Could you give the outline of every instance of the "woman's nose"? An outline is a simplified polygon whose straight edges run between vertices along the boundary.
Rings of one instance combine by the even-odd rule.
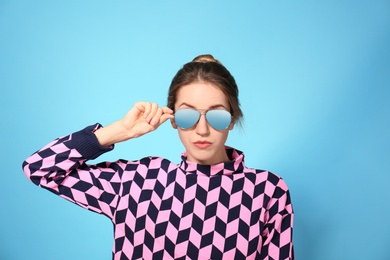
[[[196,126],[196,133],[199,135],[204,136],[209,134],[209,127],[210,127],[206,119],[205,115],[202,114],[200,117],[198,122]]]

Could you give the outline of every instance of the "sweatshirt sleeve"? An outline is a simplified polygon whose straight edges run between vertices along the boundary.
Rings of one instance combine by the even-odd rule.
[[[261,259],[268,260],[294,260],[293,235],[293,228],[294,214],[289,191],[285,182],[278,176],[271,174],[268,180],[266,190],[273,190],[272,194],[273,194],[268,203],[268,206],[266,212],[266,220],[264,224],[263,241],[261,256],[262,255]]]
[[[94,133],[102,125],[96,124],[74,133],[57,139],[47,145],[33,154],[23,162],[23,170],[26,175],[33,183],[50,191],[82,207],[92,211],[112,217],[118,201],[120,186],[120,178],[123,172],[123,168],[119,163],[102,163],[94,165],[85,164],[87,160],[94,159],[104,153],[113,149],[114,147],[104,147],[100,145]]]

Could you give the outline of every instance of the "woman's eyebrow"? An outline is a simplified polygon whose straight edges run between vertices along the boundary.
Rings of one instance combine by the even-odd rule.
[[[209,108],[209,109],[222,108],[220,107],[227,109],[224,105],[220,104],[216,104],[218,105],[214,105],[210,107]]]
[[[191,107],[189,108],[194,108],[196,107],[185,102],[184,102],[180,104],[179,107],[184,106]]]
[[[220,107],[227,109],[223,104],[216,104],[214,105],[213,105],[207,108],[208,109],[209,109],[222,108]],[[189,104],[185,102],[182,103],[178,106],[180,107],[184,106],[195,109],[197,108],[193,105]],[[207,109],[205,108],[198,108],[201,109]]]

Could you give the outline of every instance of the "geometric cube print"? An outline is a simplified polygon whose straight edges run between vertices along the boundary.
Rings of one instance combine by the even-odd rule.
[[[90,165],[86,161],[114,148],[101,147],[92,131],[102,126],[98,124],[86,128],[71,135],[57,139],[29,157],[23,164],[24,173],[36,184],[82,207],[107,216],[114,222],[114,236],[113,259],[294,259],[292,238],[293,226],[293,211],[289,191],[284,181],[278,176],[270,172],[247,168],[244,163],[244,153],[227,146],[227,152],[232,161],[209,166],[196,164],[186,160],[186,154],[182,153],[182,162],[178,165],[159,157],[147,157],[137,161],[119,160],[115,162],[106,162]]]

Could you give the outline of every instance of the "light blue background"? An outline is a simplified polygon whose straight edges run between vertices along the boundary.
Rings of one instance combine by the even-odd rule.
[[[153,101],[165,106],[167,89],[173,76],[180,66],[199,54],[210,53],[223,62],[234,75],[240,88],[240,96],[245,118],[243,130],[234,129],[227,143],[245,152],[247,166],[270,170],[282,176],[289,185],[296,214],[294,236],[297,259],[390,259],[390,6],[389,0],[345,1],[129,1],[0,1],[0,44],[1,162],[0,259],[110,259],[113,240],[111,222],[105,217],[80,208],[30,183],[21,170],[22,161],[33,152],[55,138],[73,132],[96,122],[106,125],[122,117],[135,101],[142,100]],[[137,159],[149,155],[159,155],[178,162],[183,148],[174,130],[166,123],[159,130],[141,138],[117,145],[114,151],[103,156],[98,160]]]

